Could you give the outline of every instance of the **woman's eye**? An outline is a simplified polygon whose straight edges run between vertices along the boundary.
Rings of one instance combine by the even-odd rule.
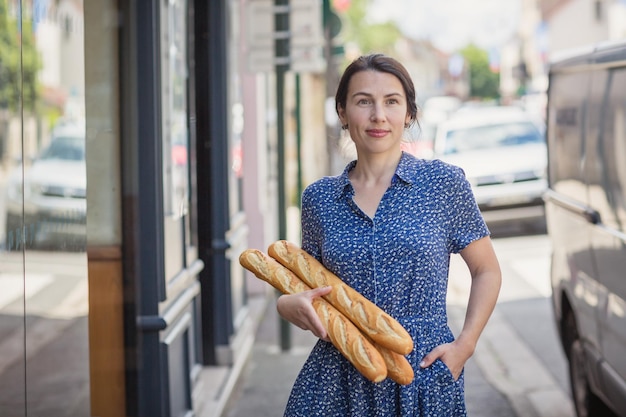
[[[389,104],[397,104],[398,102],[398,100],[396,99],[390,99],[386,102]]]
[[[362,105],[366,105],[370,103],[370,100],[368,99],[362,99],[358,100],[357,104]]]

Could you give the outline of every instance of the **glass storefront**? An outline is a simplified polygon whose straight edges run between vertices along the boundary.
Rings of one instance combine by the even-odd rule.
[[[0,0],[0,289],[0,416],[42,415],[51,416],[90,416],[88,329],[87,325],[88,297],[86,245],[86,200],[83,1],[46,0],[20,1]]]
[[[244,108],[257,109],[257,92],[265,89],[265,77],[245,74],[239,48],[245,1],[170,0],[158,2],[133,2],[66,0],[0,0],[0,416],[86,417],[91,415],[170,416],[223,407],[223,389],[206,378],[213,378],[212,367],[240,372],[249,352],[249,335],[254,329],[247,298],[247,280],[237,258],[250,237],[243,205],[243,141],[246,127],[250,142],[257,142],[256,131],[267,128],[260,115],[255,125],[244,126]],[[270,223],[259,221],[260,241],[274,223],[274,210],[265,210]],[[258,144],[268,156],[276,151],[263,140]],[[273,203],[274,185],[261,197]],[[209,397],[204,390],[215,385],[217,398]]]

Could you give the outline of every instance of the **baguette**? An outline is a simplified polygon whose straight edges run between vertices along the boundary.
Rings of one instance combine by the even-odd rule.
[[[312,303],[314,308],[327,332],[332,343],[346,359],[351,362],[360,373],[372,382],[379,382],[387,378],[387,369],[382,355],[364,335],[355,327],[353,323],[322,298],[315,298]],[[261,279],[265,281],[284,294],[291,294],[312,289],[287,268],[261,251],[254,249],[246,249],[239,257],[240,264]]]
[[[400,354],[405,355],[413,351],[413,341],[406,329],[392,317],[323,266],[318,260],[296,245],[285,240],[280,240],[271,244],[268,249],[268,254],[290,270],[311,287],[333,286],[333,291],[323,297],[348,318],[369,337],[379,345]]]
[[[389,378],[401,385],[408,385],[414,380],[414,371],[411,365],[405,356],[379,345],[375,343],[373,344],[381,354],[387,368],[387,373]]]

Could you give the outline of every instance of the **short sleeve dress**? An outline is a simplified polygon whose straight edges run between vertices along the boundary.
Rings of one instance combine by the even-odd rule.
[[[477,206],[469,184],[460,168],[437,160],[422,160],[404,152],[390,186],[382,198],[373,219],[363,213],[353,201],[354,191],[347,175],[357,162],[350,162],[341,175],[323,178],[306,187],[302,197],[302,247],[343,280],[399,321],[414,338],[414,351],[407,356],[415,371],[415,379],[410,385],[402,386],[388,378],[378,383],[373,383],[363,377],[331,343],[318,340],[295,381],[284,413],[284,417],[392,417],[460,417],[466,415],[463,374],[456,382],[445,364],[438,360],[430,367],[421,370],[418,364],[423,357],[436,346],[455,340],[447,324],[446,299],[450,254],[459,252],[473,241],[487,236],[489,232]]]

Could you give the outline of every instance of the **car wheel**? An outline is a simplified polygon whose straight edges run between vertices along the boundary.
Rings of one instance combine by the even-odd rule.
[[[597,416],[616,417],[614,413],[591,391],[587,370],[586,357],[582,343],[578,334],[574,316],[571,312],[566,315],[565,326],[569,367],[570,382],[573,400],[576,411],[578,417],[593,417]]]

